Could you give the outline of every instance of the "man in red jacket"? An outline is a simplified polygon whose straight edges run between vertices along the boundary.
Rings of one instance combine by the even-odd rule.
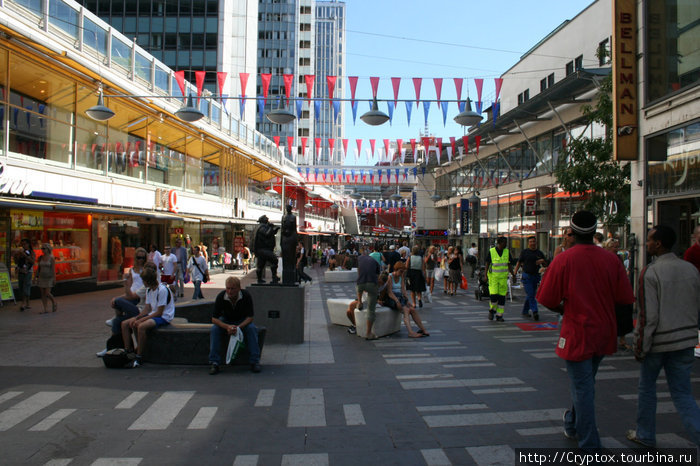
[[[601,445],[595,419],[595,375],[604,355],[616,353],[617,344],[615,304],[630,304],[634,302],[633,291],[621,262],[613,253],[593,245],[593,235],[596,231],[597,221],[595,215],[587,211],[579,211],[572,217],[571,226],[575,239],[575,246],[556,256],[545,274],[536,298],[542,305],[563,314],[560,336],[556,349],[557,355],[566,361],[573,403],[572,408],[564,413],[564,433],[567,438],[577,438],[580,448],[592,450],[600,449]]]

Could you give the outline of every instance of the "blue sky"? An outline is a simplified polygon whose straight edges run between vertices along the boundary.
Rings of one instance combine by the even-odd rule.
[[[378,99],[393,99],[392,77],[402,77],[399,99],[416,99],[412,77],[422,77],[421,98],[436,100],[433,78],[443,78],[442,99],[457,99],[453,78],[464,78],[462,98],[466,98],[467,88],[473,101],[477,97],[473,78],[484,78],[483,99],[487,101],[485,109],[494,97],[494,80],[519,60],[520,56],[566,20],[572,18],[591,4],[592,0],[498,0],[484,1],[462,0],[435,0],[431,2],[415,0],[346,0],[346,75],[359,77],[356,98],[371,99],[372,94],[369,76],[380,77]],[[418,108],[413,104],[410,127],[407,123],[405,104],[400,101],[394,115],[392,127],[387,123],[378,127],[370,127],[358,118],[370,107],[365,100],[359,103],[356,126],[352,124],[351,104],[345,104],[346,120],[345,138],[350,139],[349,154],[356,147],[355,139],[363,139],[363,149],[369,146],[369,139],[377,139],[377,153],[383,146],[383,139],[417,139],[424,126],[423,104]],[[442,112],[433,101],[429,110],[429,132],[448,141],[450,136],[461,137],[465,130],[452,121],[458,112],[455,103],[450,102],[447,115],[447,126],[443,127]],[[380,109],[386,113],[386,103],[380,102]],[[351,98],[346,78],[346,98]],[[345,163],[354,164],[351,156]]]

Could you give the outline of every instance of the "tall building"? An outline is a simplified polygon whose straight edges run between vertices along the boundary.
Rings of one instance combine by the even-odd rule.
[[[316,29],[315,96],[320,97],[328,97],[328,86],[326,76],[337,76],[333,98],[344,99],[345,60],[345,3],[334,0],[316,2]],[[331,103],[324,103],[320,108],[320,114],[315,117],[314,138],[320,138],[325,148],[329,139],[342,139],[344,135],[344,115],[341,111],[337,116]],[[326,164],[332,164],[339,163],[340,150],[336,147],[335,154],[331,155],[327,150],[322,151],[322,156],[317,163]]]

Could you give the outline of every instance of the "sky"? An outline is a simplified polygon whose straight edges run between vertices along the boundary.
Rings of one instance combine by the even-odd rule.
[[[379,77],[378,100],[393,100],[392,77],[401,77],[399,99],[416,99],[412,77],[422,77],[421,99],[437,100],[433,78],[443,78],[441,99],[457,99],[453,78],[464,78],[462,100],[469,94],[473,101],[477,98],[474,78],[484,78],[482,101],[486,109],[495,96],[494,80],[516,63],[523,54],[567,19],[571,19],[591,4],[593,0],[496,0],[484,1],[462,0],[346,0],[346,76],[358,76],[356,99],[364,99],[358,104],[357,123],[353,124],[350,103],[345,104],[345,135],[350,141],[346,165],[367,165],[367,158],[353,161],[356,146],[355,139],[363,139],[363,153],[369,146],[369,139],[375,139],[377,154],[383,146],[383,139],[418,139],[425,126],[423,103],[418,107],[413,103],[410,126],[408,125],[405,104],[400,101],[394,113],[392,125],[370,126],[360,120],[360,116],[368,110],[372,91],[369,77]],[[442,112],[434,101],[430,106],[428,122],[430,133],[448,142],[450,136],[461,137],[466,131],[452,120],[458,112],[455,102],[448,103],[447,125],[443,126]],[[345,77],[346,98],[350,98],[349,84]],[[380,110],[387,112],[386,102],[380,102]]]

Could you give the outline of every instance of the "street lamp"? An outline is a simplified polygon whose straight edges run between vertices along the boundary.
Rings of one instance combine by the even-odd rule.
[[[279,103],[278,108],[268,112],[266,116],[268,120],[273,123],[282,125],[287,124],[291,122],[296,119],[296,116],[291,112],[285,108],[283,103],[284,99],[280,99]]]
[[[87,115],[94,120],[99,121],[106,121],[110,119],[115,116],[115,112],[110,109],[104,105],[104,100],[103,91],[100,86],[98,97],[97,104],[94,106],[87,109],[86,112]]]
[[[378,126],[383,124],[389,120],[389,116],[383,112],[379,110],[377,101],[376,96],[373,100],[373,102],[371,110],[367,112],[360,117],[362,121],[369,125],[374,126]]]
[[[190,93],[187,100],[186,105],[181,108],[174,113],[180,119],[186,122],[195,122],[199,120],[205,116],[199,109],[195,107],[193,101],[192,94]]]
[[[471,104],[471,99],[467,97],[466,103],[465,110],[454,117],[454,121],[462,126],[472,126],[477,124],[482,121],[482,116],[476,112],[472,111]]]

